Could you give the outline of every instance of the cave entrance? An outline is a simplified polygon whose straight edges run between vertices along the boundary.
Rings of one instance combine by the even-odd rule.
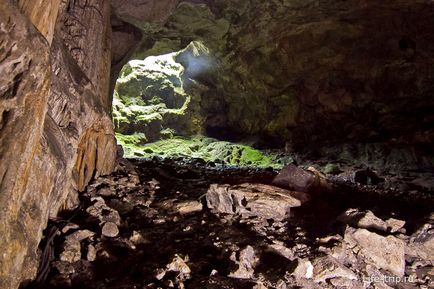
[[[211,89],[215,88],[214,77],[218,72],[218,65],[216,60],[211,56],[208,48],[201,41],[193,41],[186,47],[179,51],[157,56],[149,56],[142,60],[131,60],[122,69],[116,83],[113,99],[113,119],[115,127],[117,142],[124,148],[124,156],[128,158],[149,158],[158,157],[172,159],[199,159],[206,162],[219,163],[226,165],[237,166],[269,167],[280,168],[283,161],[270,153],[265,153],[246,144],[234,143],[227,140],[222,129],[220,136],[218,128],[213,130],[213,137],[217,136],[219,139],[210,137],[208,125],[210,119],[215,118],[216,110],[225,106],[219,105],[222,101],[221,96],[215,93],[208,93]]]

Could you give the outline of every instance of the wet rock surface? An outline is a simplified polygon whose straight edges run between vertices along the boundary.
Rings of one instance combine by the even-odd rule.
[[[91,183],[81,197],[81,207],[73,212],[65,212],[57,219],[51,221],[50,228],[59,228],[51,248],[54,258],[51,262],[48,278],[41,284],[41,288],[261,288],[433,288],[433,196],[422,192],[405,197],[392,190],[345,181],[346,171],[338,178],[327,177],[327,182],[333,185],[333,191],[311,194],[285,190],[270,185],[278,172],[265,169],[231,168],[194,161],[189,162],[154,159],[122,161],[115,173],[108,177],[99,177]],[[283,196],[290,198],[290,214],[280,214],[280,206],[285,206]],[[222,201],[227,209],[219,210]],[[310,200],[302,198],[310,194]],[[382,176],[387,181],[390,176]]]

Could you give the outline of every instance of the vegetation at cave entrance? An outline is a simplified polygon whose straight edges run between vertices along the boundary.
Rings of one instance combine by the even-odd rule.
[[[113,118],[116,131],[117,142],[123,146],[126,157],[134,157],[151,158],[155,156],[166,158],[186,158],[201,159],[207,162],[212,162],[235,166],[247,166],[280,168],[282,164],[278,162],[276,157],[266,155],[260,151],[244,144],[237,144],[201,136],[204,131],[203,121],[206,117],[201,110],[202,93],[206,88],[193,78],[212,69],[211,65],[213,61],[209,54],[209,50],[201,42],[193,41],[183,50],[159,56],[150,56],[143,60],[133,60],[123,67],[115,88],[113,106]]]
[[[184,137],[176,136],[172,138],[150,143],[145,143],[144,134],[127,135],[123,135],[117,132],[116,136],[119,144],[123,146],[126,157],[135,158],[151,158],[155,156],[170,159],[177,159],[181,158],[190,159],[201,159],[207,162],[212,162],[232,166],[251,166],[264,168],[269,167],[279,170],[283,165],[282,160],[277,156],[273,154],[266,154],[247,145],[221,141],[211,138],[202,136]]]

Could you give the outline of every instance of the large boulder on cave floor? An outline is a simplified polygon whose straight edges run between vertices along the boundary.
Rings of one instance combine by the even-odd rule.
[[[290,191],[269,185],[259,184],[252,184],[247,183],[239,185],[233,186],[223,184],[212,184],[206,193],[207,207],[216,213],[221,213],[235,215],[240,215],[246,217],[258,217],[266,219],[282,220],[290,216],[290,209],[296,207],[300,206],[310,198],[302,192]]]

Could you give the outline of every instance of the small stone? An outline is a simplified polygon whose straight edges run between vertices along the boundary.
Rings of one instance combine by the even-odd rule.
[[[175,209],[179,214],[184,215],[191,214],[193,213],[202,211],[203,207],[202,203],[197,201],[184,201],[186,202],[182,202],[175,205]]]
[[[354,253],[352,248],[349,246],[344,242],[340,242],[335,245],[336,246],[330,247],[324,247],[323,246],[324,250],[318,249],[333,257],[343,264],[355,264],[358,262],[357,257]],[[358,248],[355,249],[359,250]]]
[[[115,223],[111,222],[107,222],[103,225],[102,230],[102,235],[108,237],[115,237],[119,234],[119,230],[117,225]]]
[[[120,221],[121,219],[119,213],[115,210],[107,206],[103,198],[99,197],[95,197],[90,200],[94,202],[94,204],[86,209],[86,212],[100,220],[100,223],[111,222],[116,223],[114,224],[120,225]]]
[[[65,262],[72,263],[79,261],[81,258],[81,245],[79,241],[72,238],[65,240],[65,241],[63,245],[63,249],[60,255],[60,260]]]
[[[166,267],[166,272],[174,272],[178,273],[178,277],[180,280],[184,280],[189,278],[191,273],[191,268],[187,265],[188,257],[184,258],[184,259],[179,256],[180,255],[175,255],[175,256],[172,260]]]
[[[231,260],[235,262],[238,265],[238,269],[234,272],[230,272],[229,277],[240,279],[249,279],[253,278],[254,274],[254,269],[259,259],[257,258],[254,250],[252,246],[248,246],[240,252],[240,255],[238,260],[236,259],[236,255],[235,251],[231,256]]]
[[[332,236],[328,236],[318,239],[318,243],[321,244],[327,244],[331,242],[338,242],[342,240],[342,237],[339,235],[330,235]]]
[[[360,211],[357,209],[349,209],[338,217],[338,220],[350,225],[360,228],[372,230],[376,230],[386,232],[388,227],[387,223],[373,214],[370,210],[364,211]]]
[[[87,248],[87,253],[86,257],[88,261],[92,262],[95,261],[96,257],[96,251],[95,247],[91,244],[89,244]]]
[[[166,223],[166,219],[163,217],[159,218],[157,218],[153,220],[153,223],[157,225],[163,224]]]
[[[136,174],[129,174],[129,182],[132,184],[136,185],[140,184],[140,179],[138,175]]]
[[[406,222],[405,221],[393,218],[390,218],[386,220],[386,223],[391,233],[394,233],[400,231],[404,226]]]
[[[162,280],[164,277],[166,273],[166,270],[162,269],[157,269],[155,272],[155,273],[154,277],[158,280]]]
[[[354,272],[353,272],[338,261],[334,258],[330,256],[325,256],[315,259],[313,262],[313,277],[316,282],[324,282],[329,279],[340,277],[352,280],[357,280],[357,277]]]
[[[65,234],[69,231],[72,230],[79,229],[79,225],[73,223],[69,223],[63,227],[61,231],[64,235]]]
[[[313,272],[314,268],[311,262],[307,259],[302,258],[298,258],[297,261],[297,265],[295,269],[291,274],[292,275],[297,279],[303,278],[308,279],[312,278],[313,276]]]
[[[94,236],[95,234],[95,233],[89,230],[78,230],[71,234],[66,237],[66,239],[72,239],[76,240],[80,242],[84,240]]]
[[[148,182],[148,184],[151,190],[156,190],[160,188],[160,182],[154,179],[152,179],[152,180]]]
[[[138,232],[137,231],[133,231],[133,233],[129,240],[135,245],[144,244],[149,242]]]

